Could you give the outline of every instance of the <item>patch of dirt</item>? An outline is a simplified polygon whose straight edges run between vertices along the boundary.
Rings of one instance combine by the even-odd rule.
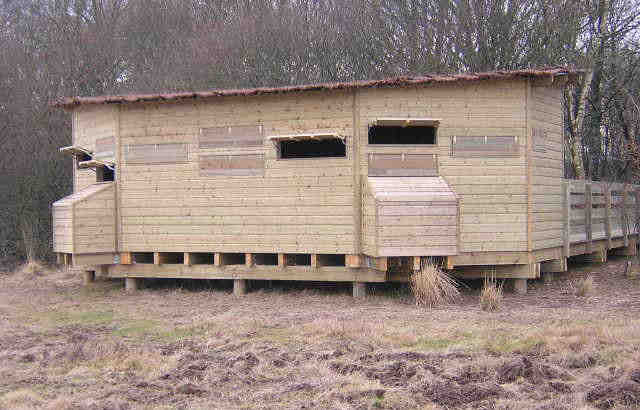
[[[496,384],[479,384],[473,383],[462,385],[451,383],[436,382],[424,386],[418,392],[422,394],[427,399],[435,403],[449,408],[491,399],[495,399],[508,396],[503,388]]]
[[[497,382],[501,384],[514,382],[520,378],[526,379],[532,383],[537,384],[550,379],[562,378],[566,379],[568,377],[567,373],[550,365],[540,362],[535,362],[525,356],[508,361],[496,369],[496,376]]]
[[[640,406],[640,383],[630,380],[626,380],[597,385],[588,391],[585,397],[587,401],[602,409],[608,409],[618,405],[623,406]]]

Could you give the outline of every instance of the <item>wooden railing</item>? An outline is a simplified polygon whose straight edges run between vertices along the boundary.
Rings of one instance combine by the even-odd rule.
[[[586,243],[589,248],[592,242],[598,240],[606,240],[608,249],[612,247],[612,238],[623,238],[625,246],[628,246],[628,236],[640,232],[640,185],[578,180],[564,180],[564,187],[563,203],[564,209],[564,242],[565,254],[569,256],[569,248],[572,243]]]

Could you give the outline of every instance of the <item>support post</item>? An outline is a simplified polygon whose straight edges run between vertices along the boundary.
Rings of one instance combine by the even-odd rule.
[[[310,260],[310,264],[313,269],[319,268],[318,267],[318,255],[316,254],[311,254]]]
[[[233,294],[236,296],[241,296],[246,294],[247,292],[247,280],[243,279],[235,279],[234,281]]]
[[[95,281],[95,271],[94,271],[86,270],[88,271],[83,271],[83,284],[84,286],[88,286]]]
[[[218,267],[222,265],[222,255],[223,254],[215,252],[217,253],[214,253],[214,266],[216,266]]]
[[[356,298],[362,298],[366,297],[367,293],[367,284],[364,282],[353,282],[353,297]]]
[[[553,277],[554,273],[552,272],[546,272],[542,273],[543,282],[546,284],[550,284],[552,283],[554,278]]]
[[[566,258],[570,257],[570,222],[571,214],[570,216],[571,202],[571,187],[570,182],[566,181],[564,184],[564,198],[563,209],[564,227],[564,231],[563,256]]]
[[[281,269],[285,268],[287,265],[286,255],[283,253],[279,253],[278,256],[278,267]]]
[[[191,255],[192,254],[188,252],[184,252],[184,256],[183,259],[184,265],[189,266],[193,265],[192,264]]]
[[[527,279],[512,279],[514,292],[518,294],[526,294],[527,292]]]
[[[64,255],[61,253],[56,253],[56,264],[59,265],[63,265],[64,263]]]
[[[585,228],[586,238],[587,252],[590,253],[592,252],[592,190],[591,183],[587,182],[585,185],[585,222]]]
[[[603,193],[605,201],[605,221],[604,219],[605,227],[605,231],[607,242],[607,248],[610,249],[612,248],[611,233],[611,191],[609,186],[606,186]]]
[[[134,278],[128,277],[126,278],[125,279],[125,288],[126,292],[135,292],[139,290],[141,280],[138,278]]]
[[[628,196],[629,185],[625,182],[623,192],[622,208],[621,212],[622,218],[622,226],[625,248],[629,245],[628,239],[629,227],[629,216],[627,208]]]

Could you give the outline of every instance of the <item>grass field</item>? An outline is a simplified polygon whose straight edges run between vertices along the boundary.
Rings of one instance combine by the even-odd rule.
[[[481,408],[516,409],[635,408],[640,407],[640,279],[627,279],[622,272],[624,260],[617,258],[605,265],[579,265],[550,284],[531,282],[526,297],[506,293],[498,312],[480,310],[478,284],[467,283],[461,300],[452,305],[429,309],[415,306],[404,286],[378,286],[372,289],[373,295],[363,300],[353,300],[349,288],[332,285],[274,283],[274,287],[253,289],[246,297],[233,297],[229,282],[157,281],[136,294],[125,294],[122,281],[100,280],[84,289],[78,272],[34,267],[0,271],[0,408],[92,409],[321,408],[352,409],[383,408]],[[579,296],[580,280],[590,276],[594,283],[585,296]]]

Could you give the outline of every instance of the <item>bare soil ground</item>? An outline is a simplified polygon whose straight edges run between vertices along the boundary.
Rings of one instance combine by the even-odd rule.
[[[623,276],[624,259],[616,259],[605,265],[575,266],[552,283],[532,282],[526,297],[507,293],[499,311],[488,314],[479,308],[477,288],[465,288],[461,302],[429,310],[415,306],[403,286],[377,286],[366,300],[353,300],[348,287],[307,284],[284,284],[254,290],[241,299],[232,295],[229,283],[157,281],[136,294],[125,294],[121,281],[99,280],[87,289],[81,286],[79,273],[35,267],[0,272],[0,408],[96,409],[313,408],[466,408],[519,409],[629,408],[640,407],[640,280]],[[595,286],[591,296],[576,297],[576,280],[592,274]]]

